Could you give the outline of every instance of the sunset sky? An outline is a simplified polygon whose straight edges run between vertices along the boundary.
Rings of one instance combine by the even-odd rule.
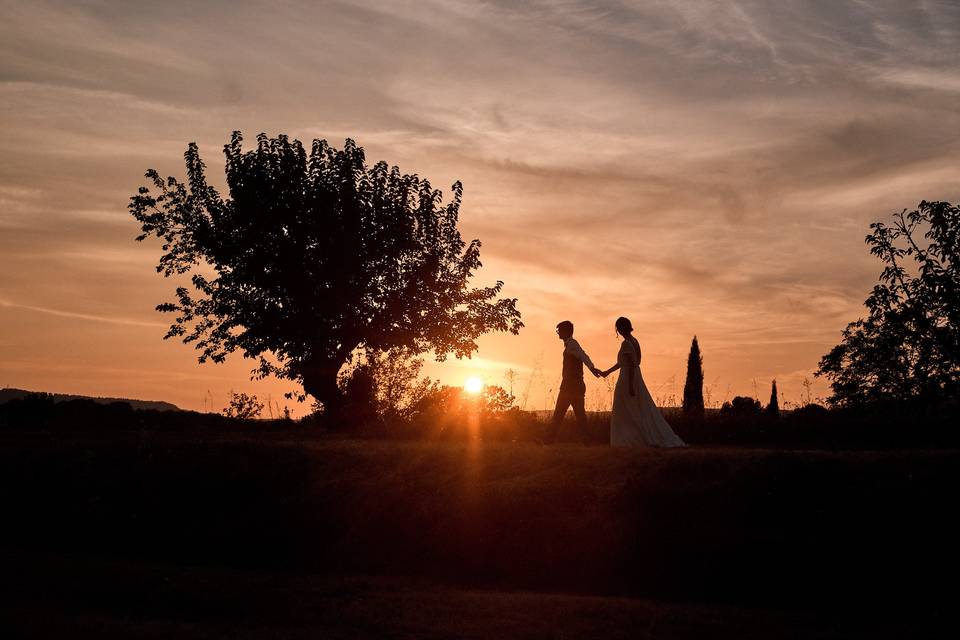
[[[601,367],[612,365],[619,344],[612,327],[617,315],[631,317],[644,350],[643,373],[655,398],[681,394],[689,340],[698,335],[713,401],[757,391],[765,403],[772,377],[791,401],[849,321],[856,319],[881,267],[862,243],[870,223],[923,200],[960,200],[960,3],[950,1],[608,2],[52,2],[0,2],[0,387],[166,400],[189,409],[222,408],[231,389],[279,399],[290,382],[249,380],[250,363],[238,356],[225,365],[198,365],[193,349],[161,338],[167,323],[153,306],[170,298],[173,285],[154,272],[159,247],[133,242],[139,230],[125,208],[148,167],[183,178],[182,154],[188,142],[196,140],[217,184],[222,184],[222,146],[238,128],[250,142],[259,131],[310,140],[354,138],[372,161],[383,159],[442,187],[463,180],[462,234],[484,241],[478,286],[504,279],[506,296],[517,297],[525,326],[520,335],[486,335],[474,360],[429,365],[429,374],[455,385],[474,374],[506,387],[505,370],[516,370],[515,391],[533,409],[551,405],[561,362],[554,324],[572,319],[581,344]],[[607,392],[595,382],[588,391],[588,409],[607,403]],[[813,395],[826,395],[825,382],[815,380]]]

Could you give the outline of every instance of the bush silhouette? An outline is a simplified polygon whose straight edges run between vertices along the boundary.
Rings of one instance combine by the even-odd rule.
[[[264,405],[255,395],[249,395],[245,393],[239,393],[233,392],[231,396],[229,404],[223,411],[223,415],[229,418],[244,420],[256,419],[261,415]]]
[[[721,416],[730,417],[751,417],[760,415],[761,411],[761,405],[759,401],[750,397],[740,396],[736,396],[729,402],[725,402],[721,407],[720,412]]]

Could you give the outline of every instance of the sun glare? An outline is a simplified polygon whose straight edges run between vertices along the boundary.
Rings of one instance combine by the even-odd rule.
[[[464,384],[464,389],[469,393],[473,394],[477,394],[481,392],[484,386],[483,381],[481,378],[475,376],[467,378]]]

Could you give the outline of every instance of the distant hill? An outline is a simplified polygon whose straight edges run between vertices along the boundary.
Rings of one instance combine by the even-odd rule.
[[[66,394],[51,393],[55,402],[60,402],[79,399],[92,401],[102,404],[121,402],[129,403],[133,409],[142,410],[171,411],[180,411],[181,409],[172,403],[161,401],[155,401],[137,400],[125,398],[95,397]],[[11,400],[24,397],[28,395],[40,392],[11,388],[2,388],[0,392],[0,405]]]

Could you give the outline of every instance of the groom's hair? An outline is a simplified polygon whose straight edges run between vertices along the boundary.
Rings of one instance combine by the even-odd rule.
[[[572,333],[574,329],[574,326],[572,322],[568,320],[566,320],[557,324],[557,329],[562,329],[568,331]]]

